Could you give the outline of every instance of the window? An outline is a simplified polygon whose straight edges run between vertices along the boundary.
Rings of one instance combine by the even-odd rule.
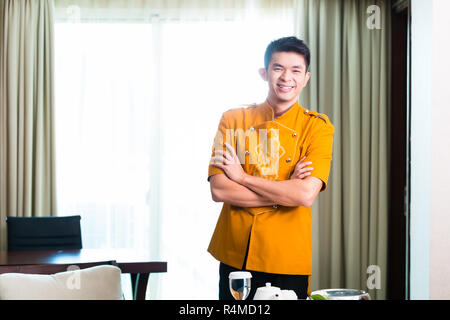
[[[207,180],[207,168],[213,140],[222,112],[241,105],[264,101],[268,87],[258,74],[258,69],[263,66],[264,49],[275,38],[292,34],[293,22],[288,19],[270,21],[248,22],[218,21],[188,22],[153,19],[151,23],[57,23],[55,28],[56,56],[56,126],[58,215],[80,214],[82,218],[83,247],[88,248],[140,248],[150,251],[157,260],[168,261],[168,273],[150,276],[150,297],[164,299],[216,299],[218,294],[218,264],[206,251],[222,205],[212,201]]]

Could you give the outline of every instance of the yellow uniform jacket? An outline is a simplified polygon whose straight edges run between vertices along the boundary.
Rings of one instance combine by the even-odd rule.
[[[227,111],[222,116],[214,142],[213,151],[217,148],[224,150],[223,143],[227,142],[233,146],[246,173],[276,181],[289,179],[299,159],[306,155],[305,161],[312,161],[313,170],[311,175],[323,181],[322,192],[326,187],[331,163],[334,128],[326,115],[304,109],[297,103],[278,118],[274,118],[273,108],[265,101],[264,103]],[[208,249],[217,260],[236,268],[242,268],[248,243],[247,270],[271,273],[298,275],[310,275],[312,268],[312,240],[311,211],[309,207],[288,207],[276,205],[268,207],[248,208],[237,207],[224,203]],[[208,179],[215,174],[225,174],[222,170],[210,164],[208,172]]]

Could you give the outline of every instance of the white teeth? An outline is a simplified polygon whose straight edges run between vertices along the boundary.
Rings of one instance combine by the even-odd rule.
[[[291,89],[294,87],[290,86],[291,87],[286,86],[278,85],[280,88],[287,89]]]

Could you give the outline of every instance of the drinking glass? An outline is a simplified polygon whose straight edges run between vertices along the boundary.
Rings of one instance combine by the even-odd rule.
[[[251,288],[251,280],[252,276],[250,272],[242,271],[236,271],[229,274],[229,285],[230,291],[232,295],[235,300],[245,300],[248,296],[250,292]]]

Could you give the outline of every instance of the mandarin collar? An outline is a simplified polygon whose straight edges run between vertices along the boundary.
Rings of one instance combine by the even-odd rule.
[[[269,116],[270,120],[274,121],[282,118],[289,113],[290,113],[294,112],[292,111],[299,108],[303,111],[304,111],[302,107],[299,105],[298,100],[286,111],[280,116],[276,118],[275,118],[274,114],[274,110],[272,106],[265,100],[264,104],[263,102],[263,107],[268,116]]]

